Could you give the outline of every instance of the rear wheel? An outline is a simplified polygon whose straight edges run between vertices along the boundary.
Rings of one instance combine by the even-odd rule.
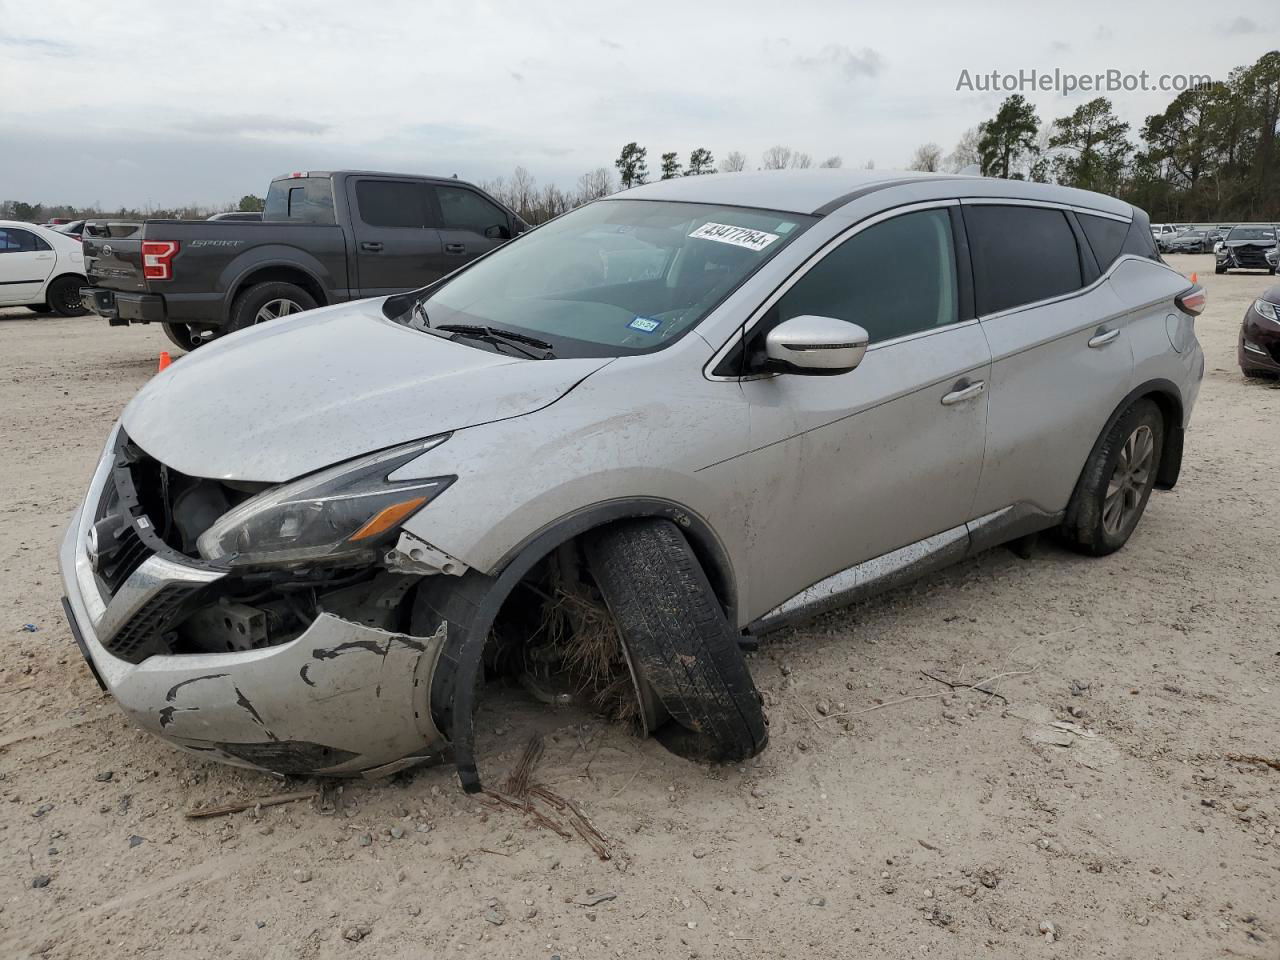
[[[679,528],[669,520],[641,519],[611,525],[585,538],[589,568],[620,631],[629,666],[642,700],[651,693],[671,717],[654,731],[655,737],[672,752],[690,759],[717,762],[737,762],[759,753],[768,744],[767,726],[760,701],[733,630],[720,607],[706,575]]]
[[[46,296],[48,306],[59,315],[66,317],[82,316],[90,312],[82,305],[79,290],[85,281],[81,278],[73,276],[61,276],[52,281],[48,287]]]
[[[296,285],[283,282],[267,282],[251,286],[239,295],[233,305],[226,332],[233,332],[308,310],[318,306],[315,300],[307,291]]]
[[[1121,548],[1127,541],[1141,518],[1155,482],[1164,442],[1164,422],[1160,411],[1153,401],[1144,398],[1136,402],[1117,419],[1090,457],[1079,480],[1061,530],[1062,537],[1072,548],[1089,555],[1104,556]]]

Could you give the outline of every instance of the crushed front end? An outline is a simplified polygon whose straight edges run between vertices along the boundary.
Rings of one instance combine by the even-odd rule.
[[[60,551],[66,611],[77,640],[98,681],[140,726],[181,748],[230,763],[286,774],[375,775],[443,758],[448,749],[428,702],[435,666],[447,639],[444,626],[432,636],[410,636],[406,600],[423,571],[402,563],[407,572],[391,568],[398,555],[371,537],[365,550],[295,557],[283,564],[237,563],[237,556],[209,560],[197,540],[220,520],[252,506],[264,493],[289,487],[187,477],[151,458],[117,426],[98,465],[86,499],[72,519]]]

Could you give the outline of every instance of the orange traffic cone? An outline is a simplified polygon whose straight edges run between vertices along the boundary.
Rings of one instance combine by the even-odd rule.
[[[1198,283],[1198,277],[1197,273],[1193,272],[1190,278],[1190,280],[1193,284]]]
[[[171,356],[168,351],[162,351],[159,356],[157,372],[161,372],[170,366],[172,362]]]

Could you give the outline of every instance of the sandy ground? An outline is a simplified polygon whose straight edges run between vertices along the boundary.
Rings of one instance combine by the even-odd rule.
[[[773,638],[750,661],[773,723],[770,749],[744,768],[702,769],[578,712],[551,713],[507,694],[485,700],[480,721],[485,770],[496,779],[512,766],[532,726],[549,733],[539,778],[583,806],[612,844],[612,860],[462,794],[450,769],[433,769],[399,781],[347,784],[336,812],[304,802],[202,821],[183,818],[191,806],[308,788],[189,758],[134,730],[94,684],[61,617],[55,543],[86,482],[109,424],[167,346],[160,331],[0,311],[0,956],[60,957],[728,957],[1280,957],[1280,771],[1231,756],[1280,757],[1280,574],[1277,570],[1280,389],[1242,378],[1235,361],[1236,332],[1247,303],[1271,283],[1265,276],[1215,277],[1208,257],[1170,258],[1208,287],[1211,305],[1197,326],[1209,363],[1177,490],[1155,494],[1129,547],[1106,560],[1087,560],[1044,545],[1027,561],[999,548],[922,583]],[[976,681],[999,674],[1000,699],[922,679],[922,669]],[[819,721],[818,704],[852,715]]]

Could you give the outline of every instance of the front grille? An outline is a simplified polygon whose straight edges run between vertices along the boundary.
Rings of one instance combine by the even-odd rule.
[[[146,602],[103,646],[116,657],[134,663],[139,663],[154,653],[167,652],[168,647],[163,635],[183,611],[187,602],[202,588],[198,585],[180,584],[168,584]]]
[[[1241,268],[1262,269],[1270,268],[1265,255],[1266,248],[1250,246],[1233,248],[1236,262]]]
[[[153,552],[144,543],[133,526],[129,525],[117,540],[118,546],[109,554],[102,557],[99,563],[98,572],[103,583],[112,597],[123,583],[132,575]]]

